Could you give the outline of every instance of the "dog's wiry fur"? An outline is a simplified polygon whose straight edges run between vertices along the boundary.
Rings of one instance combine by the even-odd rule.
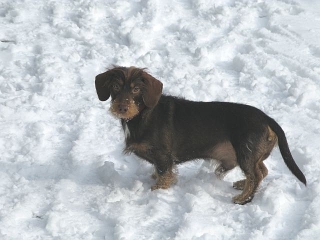
[[[143,69],[136,68],[114,67],[106,72],[98,75],[95,82],[98,96],[101,101],[105,101],[111,96],[110,112],[120,119],[126,136],[126,146],[124,152],[128,153],[132,152],[154,165],[156,170],[153,176],[156,180],[156,184],[152,186],[152,190],[161,188],[166,189],[177,180],[173,170],[175,165],[181,163],[195,159],[216,159],[221,163],[214,172],[222,179],[229,170],[239,166],[245,175],[245,179],[234,183],[233,187],[243,192],[233,198],[234,203],[243,204],[251,201],[261,181],[269,173],[263,161],[267,158],[278,141],[281,154],[286,164],[291,171],[302,183],[306,184],[306,179],[292,158],[285,135],[281,127],[271,118],[258,109],[247,105],[224,102],[194,102],[170,96],[162,95],[162,83],[150,75]]]

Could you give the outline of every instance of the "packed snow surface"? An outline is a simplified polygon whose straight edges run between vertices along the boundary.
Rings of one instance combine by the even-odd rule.
[[[185,239],[291,239],[319,239],[320,232],[320,3],[316,0],[224,0],[135,0],[131,1],[117,0],[2,0],[0,6],[0,239],[126,239],[140,240]],[[124,137],[119,121],[108,112],[110,101],[100,103],[95,92],[94,77],[113,65],[146,67],[148,72],[164,83],[164,93],[199,101],[229,101],[249,104],[259,108],[278,121],[285,131],[294,159],[306,176],[308,183],[307,188],[297,180],[286,167],[278,149],[265,161],[270,173],[262,183],[252,202],[243,206],[233,204],[231,198],[239,192],[232,188],[232,182],[243,178],[239,169],[234,169],[223,181],[214,176],[214,162],[206,162],[201,159],[178,166],[179,175],[177,184],[167,190],[151,191],[153,166],[133,155],[123,155]]]

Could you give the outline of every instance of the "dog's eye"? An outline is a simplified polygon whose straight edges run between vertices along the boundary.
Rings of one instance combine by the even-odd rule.
[[[140,88],[138,87],[134,87],[132,90],[133,93],[138,93],[140,90]]]
[[[120,86],[117,84],[113,84],[113,90],[115,91],[119,91],[120,90]]]

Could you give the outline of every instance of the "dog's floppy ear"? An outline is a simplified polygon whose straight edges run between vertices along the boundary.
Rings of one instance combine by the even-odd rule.
[[[96,76],[95,81],[95,85],[97,94],[100,101],[105,101],[110,97],[110,93],[109,84],[110,80],[111,80],[109,71],[102,73]]]
[[[143,80],[145,85],[145,87],[143,91],[143,100],[146,106],[150,108],[151,108],[155,107],[159,100],[161,96],[162,92],[163,85],[160,81],[153,77],[149,74],[145,72],[143,72],[142,75]]]

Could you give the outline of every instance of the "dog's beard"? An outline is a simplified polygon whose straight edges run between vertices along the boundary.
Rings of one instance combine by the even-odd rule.
[[[139,109],[138,107],[133,100],[128,104],[128,110],[124,113],[120,113],[118,110],[118,103],[115,101],[112,102],[109,110],[114,116],[121,119],[125,119],[129,120],[133,118],[139,114]]]

